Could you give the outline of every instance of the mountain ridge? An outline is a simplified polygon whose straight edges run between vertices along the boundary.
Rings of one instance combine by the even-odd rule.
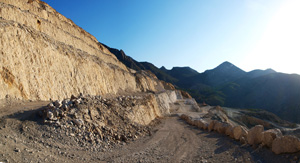
[[[216,105],[240,108],[248,108],[263,109],[274,113],[283,119],[292,121],[293,122],[300,122],[300,103],[295,97],[300,97],[300,85],[300,75],[296,74],[290,74],[280,73],[270,68],[263,70],[258,69],[247,72],[227,61],[225,61],[213,69],[207,70],[201,73],[187,66],[183,67],[174,67],[169,70],[164,67],[158,68],[151,63],[151,67],[142,67],[151,71],[161,80],[172,83],[176,88],[184,90],[190,94],[200,103],[204,102],[211,105]],[[290,94],[294,97],[283,97],[287,94]],[[138,61],[131,58],[134,63]],[[140,63],[145,64],[145,62],[139,62]]]

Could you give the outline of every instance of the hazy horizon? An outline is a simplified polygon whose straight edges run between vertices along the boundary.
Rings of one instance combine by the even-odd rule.
[[[256,69],[266,69],[271,68],[278,72],[300,74],[300,70],[298,64],[298,57],[300,50],[298,46],[300,43],[300,20],[298,20],[300,1],[294,0],[243,0],[223,1],[219,0],[203,1],[190,0],[190,1],[169,0],[163,1],[156,0],[150,1],[140,1],[136,0],[122,1],[92,1],[89,3],[77,0],[70,2],[66,0],[54,1],[46,0],[44,1],[88,32],[95,36],[99,41],[111,47],[124,50],[127,55],[138,61],[145,61],[150,62],[159,67],[164,66],[168,69],[175,67],[181,67],[188,66],[200,72],[213,68],[225,61],[228,61],[247,72]]]

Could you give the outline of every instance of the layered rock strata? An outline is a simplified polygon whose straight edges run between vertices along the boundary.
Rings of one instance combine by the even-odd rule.
[[[115,94],[122,92],[144,92],[149,91],[154,92],[163,91],[163,86],[157,79],[147,72],[134,72],[130,70],[123,64],[91,35],[73,23],[73,22],[57,12],[47,4],[38,0],[0,0],[0,66],[0,99],[3,99],[7,95],[21,99],[40,100],[57,99],[61,99],[82,93],[94,95]]]

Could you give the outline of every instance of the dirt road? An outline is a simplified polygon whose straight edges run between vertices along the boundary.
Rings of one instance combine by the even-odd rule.
[[[157,127],[157,132],[150,137],[143,138],[108,154],[102,159],[109,162],[290,162],[287,158],[282,155],[280,156],[274,154],[266,149],[260,149],[255,151],[252,147],[246,146],[241,146],[241,144],[225,136],[215,133],[211,133],[197,129],[188,125],[177,117],[169,117],[164,119],[162,124]]]

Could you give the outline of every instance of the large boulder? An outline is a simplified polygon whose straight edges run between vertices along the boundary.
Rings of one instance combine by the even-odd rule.
[[[216,122],[214,127],[215,128],[213,129],[219,133],[224,134],[226,130],[227,124],[228,123]]]
[[[275,138],[272,144],[272,150],[275,154],[288,153],[294,153],[300,151],[300,142],[298,138],[294,136],[288,135],[284,136]]]
[[[222,123],[222,125],[219,129],[218,132],[224,134],[226,133],[226,130],[229,125],[229,123]]]
[[[277,138],[277,137],[281,137],[282,136],[282,132],[278,129],[272,129],[262,132],[263,137],[262,141],[263,145],[268,146],[266,147],[272,148],[272,146],[273,140]]]
[[[216,123],[217,122],[219,121],[214,120],[210,122],[208,126],[208,131],[210,132],[214,130],[214,127]]]
[[[214,131],[218,132],[218,130],[222,125],[222,123],[218,121],[216,121],[213,128]]]
[[[189,117],[186,121],[188,124],[193,125],[193,120]]]
[[[201,129],[203,129],[203,123],[201,119],[200,120],[196,120],[195,125],[197,127]]]
[[[202,129],[207,130],[208,128],[208,124],[209,126],[208,122],[207,122],[203,120],[202,122],[203,124]]]
[[[192,120],[192,121],[191,125],[196,126],[197,126],[198,120]]]
[[[263,137],[263,136],[262,132],[264,131],[264,127],[261,125],[257,125],[255,126],[249,130],[247,137],[248,144],[252,145],[257,144],[258,144],[262,143]]]
[[[201,129],[202,129],[206,130],[208,126],[208,124],[205,120],[201,119],[199,119],[194,122],[195,126]]]
[[[230,136],[228,137],[234,138],[233,135],[233,128],[234,126],[233,125],[228,123],[228,124],[225,130],[225,135]]]
[[[238,125],[238,126],[233,127],[232,131],[233,137],[234,139],[239,140],[243,137],[247,137],[248,132],[247,129],[242,126]]]
[[[190,118],[186,115],[184,114],[183,114],[179,116],[181,117],[180,118],[186,121],[186,120]]]

